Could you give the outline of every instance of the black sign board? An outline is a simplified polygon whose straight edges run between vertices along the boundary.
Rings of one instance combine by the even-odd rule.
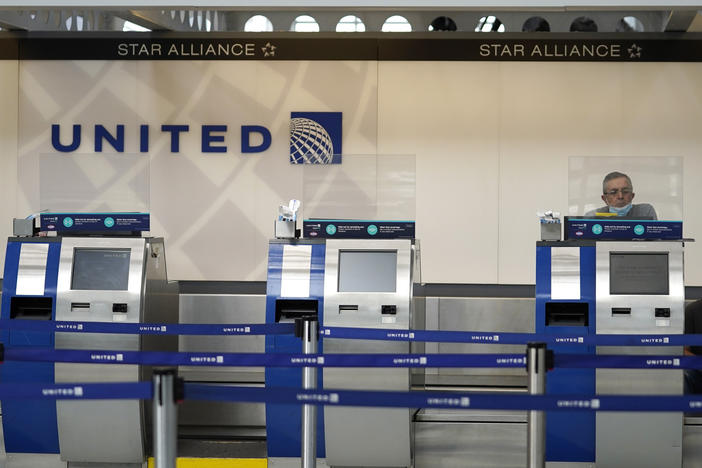
[[[426,33],[204,33],[190,33],[154,32],[146,33],[96,32],[38,32],[28,33],[2,32],[0,36],[0,58],[35,60],[316,60],[443,61],[500,61],[635,62],[702,62],[702,33],[516,33],[509,34],[440,32]]]

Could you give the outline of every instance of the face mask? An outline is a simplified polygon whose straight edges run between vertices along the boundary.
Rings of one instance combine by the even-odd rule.
[[[630,211],[632,207],[632,203],[630,203],[623,207],[619,207],[609,206],[609,210],[611,213],[615,213],[619,216],[626,216]]]

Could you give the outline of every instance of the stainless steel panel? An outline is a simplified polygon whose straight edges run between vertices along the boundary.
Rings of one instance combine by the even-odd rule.
[[[301,462],[299,457],[273,457],[267,459],[267,468],[300,468]],[[326,462],[326,459],[322,458],[317,458],[316,463],[316,468],[329,468]]]
[[[674,369],[596,369],[596,394],[628,394],[651,395],[681,395],[683,391],[683,371]],[[649,354],[653,355],[657,354],[648,347],[645,352],[642,348],[640,355]],[[659,353],[662,355],[667,353]]]
[[[702,426],[699,421],[692,423],[687,422],[688,418],[687,417],[683,432],[683,459],[682,468],[702,468]]]
[[[438,316],[439,330],[533,333],[535,329],[535,302],[533,298],[439,298]],[[427,374],[427,384],[452,385],[492,385],[527,386],[526,371],[520,368],[510,369],[464,368],[438,368],[438,379]],[[493,353],[525,353],[525,345],[502,345],[498,343],[483,344],[459,343],[439,343],[438,348],[440,353],[486,354]],[[430,323],[431,309],[427,309],[427,323]]]
[[[598,334],[649,334],[653,333],[668,334],[683,334],[684,324],[683,245],[678,242],[598,242],[596,248],[596,329]],[[669,270],[669,295],[664,295],[610,295],[610,274],[609,261],[611,252],[624,252],[645,253],[668,252]],[[670,320],[665,323],[656,320],[654,310],[658,307],[670,307]],[[631,307],[631,316],[613,316],[612,307]]]
[[[168,281],[167,274],[164,241],[160,238],[148,238],[146,244],[146,254],[143,299],[143,311],[141,319],[144,323],[178,323],[179,317],[178,283],[174,281]],[[178,336],[141,335],[141,351],[176,351],[178,347]],[[151,366],[141,366],[143,371],[141,378],[145,380],[151,380]]]
[[[410,325],[410,300],[412,296],[411,267],[411,244],[409,240],[393,240],[327,240],[326,244],[324,294],[324,326],[330,326],[368,328],[408,329]],[[338,262],[340,250],[355,250],[364,251],[371,249],[387,251],[392,250],[397,251],[396,292],[378,292],[374,293],[360,292],[339,292],[337,287],[338,283]],[[386,320],[393,317],[384,317],[381,313],[381,305],[393,304],[397,306],[397,312],[392,321]],[[339,305],[358,305],[358,310],[340,310]]]
[[[610,468],[633,467],[641,468],[680,467],[682,463],[682,434],[683,424],[682,413],[640,413],[618,412],[598,412],[596,416],[596,462],[597,468]]]
[[[287,297],[291,298],[300,297],[305,298],[309,297],[311,255],[312,245],[289,245],[285,244],[283,248],[283,255],[281,277],[281,297]]]
[[[139,400],[111,400],[107,401],[85,400],[59,400],[57,404],[57,421],[62,460],[73,462],[113,462],[117,460],[121,463],[140,463],[144,461],[143,428],[143,402]],[[56,383],[79,382],[121,382],[138,380],[138,366],[127,365],[68,364],[56,363]]]
[[[180,296],[180,323],[189,323],[246,324],[265,323],[265,295],[184,294]],[[198,426],[210,436],[227,435],[234,426],[244,428],[249,432],[254,433],[265,426],[265,409],[264,404],[185,400],[179,407],[179,425],[193,427]],[[193,336],[181,335],[179,339],[178,351],[185,352],[260,353],[265,352],[265,335],[245,336]],[[227,367],[179,366],[179,375],[188,381],[243,385],[263,384],[265,376],[263,367]]]
[[[265,295],[238,295],[190,294],[180,296],[180,323],[207,324],[250,324],[265,323]],[[260,353],[265,352],[265,335],[245,336],[195,336],[181,335],[179,339],[178,349],[182,352]],[[178,373],[188,381],[217,382],[264,382],[264,367],[225,367],[181,366]]]
[[[46,269],[49,247],[47,243],[22,243],[20,249],[20,254],[18,268],[16,290],[15,295],[30,295],[43,296],[45,292],[45,283]]]
[[[406,409],[393,409],[350,407],[335,407],[329,416],[327,412],[331,407],[325,406],[325,431],[326,459],[329,466],[342,467],[360,466],[369,467],[409,467],[411,463],[411,442],[410,411]]]
[[[677,242],[598,242],[596,249],[596,328],[598,334],[683,334],[684,319],[683,246]],[[596,462],[598,468],[629,466],[652,468],[657,467],[680,467],[682,463],[682,413],[624,412],[599,412],[596,416]],[[668,253],[668,294],[611,294],[610,259],[612,253]],[[603,369],[596,369],[596,390],[598,394],[681,394],[683,385],[682,370]],[[656,354],[681,355],[682,348],[598,347],[597,354]],[[655,317],[655,308],[670,308],[670,318],[664,319]],[[629,314],[614,314],[614,308],[630,309]]]
[[[63,238],[61,248],[57,286],[56,320],[69,321],[119,321],[137,323],[142,321],[144,315],[143,298],[146,286],[144,281],[147,254],[145,238]],[[145,459],[144,440],[144,419],[143,402],[134,400],[102,401],[72,401],[62,400],[57,402],[57,417],[61,455],[62,460],[78,462],[133,463],[141,462]],[[130,250],[129,278],[126,291],[71,290],[72,267],[74,252],[76,248],[121,248]],[[131,365],[68,364],[56,363],[56,382],[90,382],[137,381],[140,377],[140,367]],[[140,339],[138,335],[56,333],[56,348],[119,350],[140,350]],[[114,316],[111,305],[116,302],[127,304],[127,313]],[[72,309],[71,303],[88,303],[90,308]]]
[[[234,427],[241,428],[239,432],[250,435],[260,433],[260,429],[265,427],[265,405],[261,403],[237,403],[210,401],[186,400],[179,405],[178,422],[180,426],[193,428],[196,426],[200,427],[200,433],[213,437],[227,436]],[[237,383],[237,386],[245,386],[262,387],[264,384],[255,384]],[[230,385],[230,383],[212,383],[212,385]]]
[[[139,323],[142,318],[142,299],[145,262],[145,238],[64,238],[62,242],[57,283],[57,296],[56,319],[60,321],[99,321],[108,322],[115,321],[133,323]],[[130,250],[129,276],[127,290],[119,291],[72,290],[71,285],[73,256],[76,248],[121,248]],[[72,337],[83,341],[98,342],[94,337],[83,340],[81,334],[57,333],[57,347],[66,348]],[[116,302],[127,303],[127,313],[114,317],[111,305]],[[130,341],[131,348],[122,349],[138,350],[138,337],[124,335],[125,341]],[[72,309],[71,303],[88,303],[90,308]]]
[[[509,468],[526,468],[526,423],[469,423],[447,422],[417,422],[414,428],[415,468],[486,468],[490,467]]]
[[[410,240],[326,240],[324,325],[366,328],[409,329],[411,321],[412,293],[412,249]],[[348,408],[326,406],[325,411],[325,435],[327,463],[332,466],[411,466],[411,434],[410,409]],[[338,277],[339,255],[342,250],[370,251],[397,251],[396,287],[394,292],[338,292]],[[388,369],[366,368],[334,369],[324,369],[324,389],[332,388],[394,390],[408,390],[410,381],[409,369]],[[328,353],[409,353],[410,345],[406,342],[388,342],[369,340],[346,340],[324,339],[324,350]],[[396,315],[390,316],[381,314],[381,305],[396,305]],[[344,309],[341,305],[356,306]]]
[[[415,417],[415,425],[426,422],[455,423],[527,423],[527,410],[481,410],[467,409],[463,410],[447,409],[421,409]]]

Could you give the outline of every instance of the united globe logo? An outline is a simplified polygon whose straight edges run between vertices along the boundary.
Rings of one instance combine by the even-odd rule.
[[[290,164],[341,164],[341,158],[342,112],[292,112],[290,124]]]
[[[334,153],[334,146],[331,137],[325,129],[318,123],[310,119],[304,118],[293,118],[290,123],[291,145],[291,162],[295,164],[309,163],[312,164],[331,164]]]

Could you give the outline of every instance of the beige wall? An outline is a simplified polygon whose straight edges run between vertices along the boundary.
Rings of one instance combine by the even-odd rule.
[[[12,218],[18,216],[16,209],[17,175],[18,105],[18,62],[13,60],[0,60],[0,100],[3,109],[0,113],[0,239],[4,240],[12,234]],[[0,250],[0,264],[4,265],[5,251],[4,245]]]
[[[536,211],[550,208],[568,214],[568,158],[573,156],[618,157],[682,157],[684,172],[684,234],[695,238],[702,229],[702,214],[697,207],[702,194],[698,178],[702,164],[702,132],[698,131],[702,115],[702,64],[660,63],[633,64],[581,63],[459,63],[384,62],[379,65],[379,146],[381,152],[417,152],[417,207],[418,235],[423,241],[424,280],[431,282],[533,284],[535,264],[534,243],[539,234]],[[686,243],[686,285],[702,285],[702,245]]]
[[[423,250],[423,280],[427,282],[529,284],[534,282],[534,243],[538,237],[537,210],[548,208],[568,212],[568,158],[574,156],[681,157],[684,165],[684,216],[686,237],[702,231],[702,214],[695,207],[702,194],[696,175],[701,173],[702,63],[637,63],[317,62],[113,62],[27,61],[20,64],[18,85],[16,64],[4,64],[1,71],[13,79],[1,91],[19,103],[19,131],[15,120],[4,115],[1,147],[18,156],[20,185],[9,184],[10,196],[0,203],[2,220],[39,209],[37,167],[40,154],[52,153],[49,125],[82,123],[88,130],[96,123],[134,125],[151,123],[151,192],[152,234],[167,237],[170,278],[205,280],[265,280],[267,242],[278,203],[302,196],[302,170],[288,164],[288,123],[291,111],[343,111],[344,154],[414,154],[417,162],[416,219]],[[273,132],[273,144],[267,152],[253,155],[239,153],[239,126],[246,124],[264,125]],[[201,154],[199,135],[200,124],[228,124],[227,155]],[[168,137],[156,130],[164,123],[190,123],[192,132],[182,139],[180,154],[170,154]],[[702,247],[687,245],[686,284],[702,285]],[[1,180],[15,172],[14,159],[3,154]],[[85,134],[80,153],[92,153],[92,137]],[[136,139],[126,144],[136,151]]]

